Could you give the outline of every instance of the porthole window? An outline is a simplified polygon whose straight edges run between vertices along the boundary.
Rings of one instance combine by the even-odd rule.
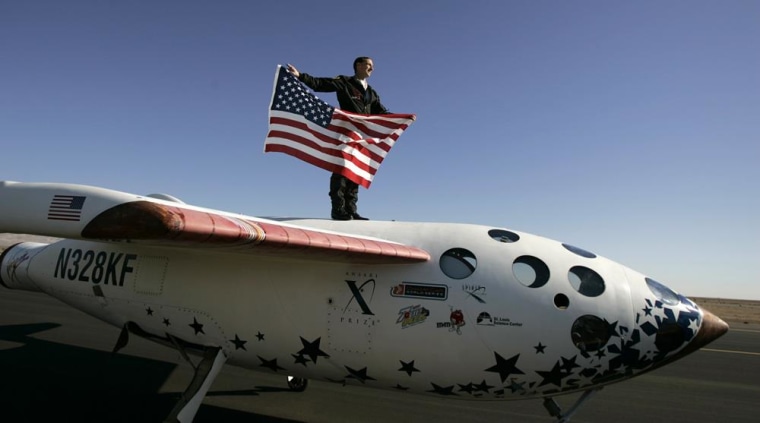
[[[440,267],[444,274],[453,279],[463,279],[469,277],[475,270],[477,266],[477,262],[476,258],[472,252],[466,249],[460,248],[452,248],[443,253],[440,259]]]
[[[568,250],[582,257],[589,258],[591,259],[596,258],[595,254],[577,247],[567,244],[563,243],[562,246]]]
[[[531,288],[538,288],[543,286],[549,281],[550,273],[548,266],[541,260],[533,256],[524,255],[526,256],[521,256],[514,260],[512,267],[513,273],[516,279],[522,284]]]
[[[513,232],[505,230],[499,229],[491,229],[488,233],[493,239],[499,242],[506,243],[512,243],[517,241],[520,239],[519,235]]]
[[[605,282],[599,274],[588,268],[581,266],[574,266],[568,271],[568,276],[571,286],[582,295],[590,297],[595,297],[601,295],[605,289]]]
[[[605,346],[611,337],[611,333],[609,324],[600,318],[592,315],[585,315],[578,318],[572,325],[571,334],[572,341],[577,348],[583,352],[597,351]]]
[[[665,321],[659,326],[655,339],[655,345],[660,352],[666,353],[674,350],[682,346],[685,341],[685,335],[683,330],[676,322],[670,321]]]
[[[554,303],[557,308],[563,310],[568,308],[569,304],[569,299],[566,295],[562,294],[556,294],[554,298]]]
[[[667,304],[672,305],[676,305],[680,303],[680,298],[676,293],[666,286],[654,280],[649,278],[644,278],[649,288],[656,297],[657,299],[662,301]]]

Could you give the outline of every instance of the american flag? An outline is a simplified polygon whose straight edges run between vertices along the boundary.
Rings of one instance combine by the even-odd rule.
[[[52,220],[80,221],[83,205],[86,199],[86,196],[54,195],[49,207],[47,219]]]
[[[283,67],[278,65],[269,113],[269,130],[265,142],[265,152],[280,152],[293,156],[311,164],[334,173],[338,173],[368,189],[381,163],[400,135],[415,119],[415,114],[398,114],[366,115],[347,112],[333,107],[318,98],[301,82]]]

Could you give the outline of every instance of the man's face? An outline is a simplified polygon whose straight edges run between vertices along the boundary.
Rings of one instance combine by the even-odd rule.
[[[373,61],[370,58],[362,62],[356,64],[356,75],[359,79],[363,79],[368,78],[374,69]]]

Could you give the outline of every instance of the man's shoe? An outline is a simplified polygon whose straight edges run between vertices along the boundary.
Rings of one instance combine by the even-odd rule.
[[[343,221],[352,220],[352,215],[345,213],[332,213],[331,216],[333,220],[339,220]]]
[[[350,216],[355,220],[370,220],[367,218],[362,216],[357,213],[355,213]]]

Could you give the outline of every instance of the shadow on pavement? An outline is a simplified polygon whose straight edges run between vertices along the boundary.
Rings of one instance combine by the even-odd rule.
[[[175,369],[176,364],[139,357],[116,354],[37,339],[30,335],[58,327],[57,323],[40,323],[36,324],[0,326],[0,340],[21,345],[0,350],[0,422],[38,421],[115,422],[162,422],[171,411],[181,393],[157,393]],[[293,423],[289,420],[211,406],[202,405],[196,416],[195,422],[240,422]],[[209,392],[209,395],[259,395],[263,393],[282,391],[282,388],[257,387],[253,390]]]

